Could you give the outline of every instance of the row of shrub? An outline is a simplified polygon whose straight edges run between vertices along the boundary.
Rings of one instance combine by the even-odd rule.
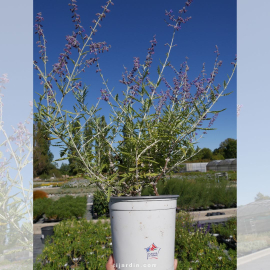
[[[84,188],[65,188],[49,189],[48,193],[52,195],[59,194],[57,195],[73,194],[88,195],[96,190],[96,188],[91,187],[88,187]],[[48,190],[44,188],[43,190],[47,191]]]
[[[47,179],[51,179],[49,178],[54,177],[61,178],[63,173],[59,170],[57,168],[53,168],[52,170],[51,168],[47,174],[46,173],[42,173],[44,174],[38,176],[39,178],[43,180]]]
[[[96,223],[88,222],[84,219],[79,221],[75,220],[62,221],[59,225],[55,226],[54,230],[53,243],[50,243],[47,239],[42,254],[38,257],[33,269],[88,269],[95,270],[104,269],[109,256],[112,252],[111,234],[110,225],[107,221],[103,223],[99,221]],[[175,256],[178,260],[178,270],[183,269],[236,269],[236,252],[233,250],[226,251],[225,245],[219,245],[215,237],[210,234],[205,227],[193,227],[193,223],[188,213],[182,212],[177,215],[175,241]]]
[[[215,178],[215,174],[219,172],[215,171],[209,171],[207,172],[185,172],[174,174],[176,175],[185,177],[186,176],[193,176],[202,177],[204,179],[209,177],[214,179]],[[237,172],[233,171],[228,171],[228,180],[233,180],[231,181],[237,180]]]
[[[54,187],[60,187],[64,185],[65,183],[66,182],[61,182],[57,183],[59,182],[55,182],[53,183],[39,184],[34,184],[33,186],[34,188],[43,187],[51,187],[49,186]]]
[[[91,186],[90,180],[86,179],[80,179],[75,178],[67,182],[65,182],[62,186],[62,188],[82,188]]]
[[[45,180],[39,178],[35,179],[34,178],[34,183],[37,182],[35,183],[42,182],[64,182],[69,180],[69,178],[67,178],[63,177],[63,178],[46,179],[47,180],[43,179]]]
[[[177,203],[178,207],[186,210],[197,209],[200,207],[207,209],[211,206],[216,205],[223,205],[226,207],[236,207],[237,192],[236,187],[231,185],[229,181],[224,180],[219,183],[210,180],[192,179],[185,179],[173,178],[163,182],[159,181],[157,185],[157,188],[160,195],[179,195]],[[109,212],[107,197],[100,191],[96,191],[94,194],[93,211],[98,217],[107,216]],[[151,187],[145,188],[142,192],[142,196],[154,195],[153,189]]]
[[[57,200],[49,199],[51,198],[42,198],[34,200],[34,204],[33,215],[34,219],[37,219],[40,215],[45,214],[45,218],[49,220],[58,220],[69,219],[73,217],[80,218],[84,216],[86,211],[86,208],[87,200],[86,196],[80,197],[81,196],[75,197],[69,195],[65,195],[67,196],[62,197]]]
[[[204,179],[204,182],[199,179],[186,179],[172,178],[166,181],[159,181],[157,187],[158,191],[160,195],[179,195],[177,203],[178,207],[187,210],[192,208],[195,209],[202,207],[205,209],[212,205],[220,204],[226,207],[236,207],[237,196],[237,192],[236,187],[230,184],[230,181],[224,180],[219,183],[212,181]],[[151,195],[155,195],[151,187],[143,189],[142,195],[146,196]]]

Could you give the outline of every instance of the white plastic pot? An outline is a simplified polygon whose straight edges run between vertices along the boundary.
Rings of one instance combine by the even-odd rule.
[[[109,205],[110,211],[113,251],[115,262],[117,269],[137,269],[174,270],[174,264],[175,230],[176,208],[178,195],[165,195],[161,196],[121,197],[111,197]]]

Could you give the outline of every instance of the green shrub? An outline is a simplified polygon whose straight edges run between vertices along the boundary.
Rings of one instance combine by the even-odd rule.
[[[42,215],[44,213],[44,209],[43,200],[46,200],[44,199],[37,199],[36,201],[35,199],[33,210],[33,218],[35,219]]]
[[[149,195],[153,196],[155,195],[154,192],[153,187],[146,187],[142,189],[141,196],[149,196]],[[160,180],[159,182],[158,180],[157,187],[158,193],[161,195],[163,193],[164,185],[164,180]]]
[[[219,225],[212,225],[213,232],[216,233],[220,234],[221,237],[228,239],[231,235],[235,241],[237,238],[237,222],[236,218],[231,218],[225,222],[225,226]]]
[[[235,172],[229,172],[228,175],[229,180],[237,180],[237,173]]]
[[[176,223],[175,250],[175,255],[178,260],[178,270],[183,269],[236,269],[236,252],[232,250],[229,250],[229,254],[227,256],[225,249],[225,245],[219,245],[215,237],[208,233],[206,228],[200,228],[192,226],[192,220],[188,214],[184,212],[180,212],[177,216]]]
[[[186,177],[182,178],[172,178],[166,181],[163,185],[160,195],[179,195],[178,199],[177,204],[180,208],[185,209],[202,207],[206,207],[212,204],[221,204],[225,205],[229,207],[236,203],[236,187],[230,186],[230,182],[226,180],[220,181],[220,183],[216,183],[214,179],[197,177],[196,178],[190,177]]]
[[[85,219],[78,221],[73,219],[71,220],[60,222],[60,224],[54,227],[53,243],[46,242],[45,246],[41,255],[38,256],[37,261],[34,266],[34,270],[45,269],[88,269],[95,270],[104,269],[108,258],[112,251],[111,241],[110,234],[111,236],[110,224],[105,222],[104,224],[100,222],[95,223],[86,221]]]
[[[62,177],[62,173],[57,169],[55,168],[50,170],[49,171],[49,176],[52,177],[58,177],[58,178]]]
[[[34,266],[34,270],[45,269],[92,269],[90,270],[104,269],[108,258],[112,252],[110,224],[106,222],[102,224],[99,220],[98,223],[88,222],[84,219],[78,221],[74,219],[60,222],[54,229],[53,243],[46,241],[42,254],[38,256],[37,261]],[[209,234],[206,229],[193,226],[193,221],[188,213],[184,212],[180,212],[177,216],[176,224],[175,243],[175,255],[178,260],[178,270],[183,269],[236,269],[236,253],[230,249],[228,254],[225,253],[225,245],[219,245],[214,237]],[[230,226],[235,221],[231,221]]]
[[[65,195],[67,196],[62,197],[55,201],[51,199],[39,199],[34,201],[34,216],[41,212],[44,213],[47,219],[60,219],[60,220],[72,218],[72,217],[81,218],[85,215],[86,209],[87,199],[84,195],[84,197],[74,197],[69,195]]]
[[[43,180],[51,178],[46,174],[43,174],[38,177]]]
[[[93,206],[93,211],[95,214],[96,212],[98,216],[101,216],[109,214],[109,204],[106,195],[102,192],[98,190],[94,193]]]

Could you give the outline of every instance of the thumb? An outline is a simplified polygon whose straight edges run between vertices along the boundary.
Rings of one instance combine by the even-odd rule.
[[[174,270],[178,269],[177,268],[178,260],[176,258],[174,261]]]
[[[106,270],[115,270],[114,264],[114,260],[113,255],[110,255],[110,256],[106,265]]]

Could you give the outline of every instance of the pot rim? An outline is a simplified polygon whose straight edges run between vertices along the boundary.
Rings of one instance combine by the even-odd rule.
[[[157,199],[176,199],[180,196],[178,195],[160,195],[158,196],[128,196],[130,197],[124,196],[118,196],[120,197],[114,196],[110,197],[110,200],[116,200],[114,201],[121,200],[140,200],[144,199],[143,200],[147,199],[151,200],[155,199],[159,200]]]

